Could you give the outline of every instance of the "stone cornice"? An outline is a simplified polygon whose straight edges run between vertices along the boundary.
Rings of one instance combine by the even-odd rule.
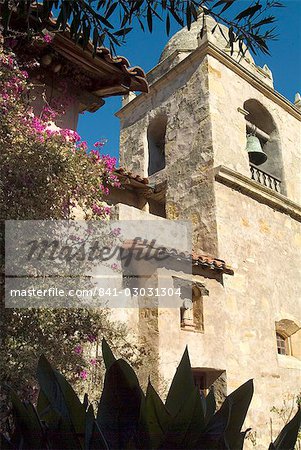
[[[245,67],[241,65],[230,56],[226,54],[221,50],[209,42],[207,53],[215,58],[221,62],[227,67],[244,79],[250,84],[267,97],[276,103],[293,116],[298,120],[301,121],[301,113],[291,102],[278,92],[272,87],[268,85],[263,82],[252,73]]]
[[[215,168],[215,179],[221,183],[226,185],[254,199],[271,207],[272,208],[290,216],[296,220],[301,222],[301,206],[286,197],[247,177],[231,169],[224,166],[219,166]]]
[[[299,121],[301,121],[301,112],[292,103],[279,93],[258,78],[246,68],[236,61],[230,56],[210,42],[205,42],[175,66],[173,67],[150,85],[149,94],[140,94],[130,102],[120,109],[116,114],[116,116],[121,118],[133,108],[135,108],[146,100],[147,97],[160,90],[164,84],[174,78],[178,73],[182,72],[196,60],[200,60],[204,56],[209,55],[213,57],[244,79],[259,91],[280,106]],[[154,67],[150,72],[155,71]],[[164,63],[164,59],[160,64]]]

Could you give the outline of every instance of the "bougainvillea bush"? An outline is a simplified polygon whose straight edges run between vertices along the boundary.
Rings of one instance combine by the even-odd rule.
[[[35,114],[31,105],[36,94],[35,87],[30,81],[27,73],[29,62],[24,65],[18,59],[11,48],[5,47],[2,40],[0,47],[0,185],[1,236],[0,243],[3,250],[3,222],[7,219],[29,220],[44,219],[75,219],[75,210],[80,210],[85,219],[107,220],[110,216],[110,208],[104,200],[109,193],[110,187],[120,185],[114,173],[115,159],[102,154],[104,141],[100,139],[91,150],[75,131],[58,127],[55,122],[58,114],[62,114],[62,109],[56,109],[46,102],[39,115]],[[4,290],[4,264],[1,260],[1,319],[1,337],[0,366],[2,390],[0,396],[6,396],[8,386],[16,388],[22,398],[26,397],[35,400],[36,384],[34,377],[36,359],[43,352],[81,391],[81,385],[85,391],[101,377],[102,368],[97,358],[98,340],[105,336],[113,346],[118,346],[121,354],[134,363],[139,364],[139,352],[134,346],[130,346],[127,338],[128,332],[125,326],[111,321],[106,310],[64,309],[56,310],[39,309],[5,309],[3,304]],[[8,410],[1,410],[0,422],[7,416]]]
[[[64,219],[72,218],[74,207],[79,205],[83,210],[86,218],[106,218],[109,214],[109,209],[103,200],[104,195],[109,193],[109,186],[118,185],[118,180],[113,173],[115,166],[116,160],[107,155],[100,155],[99,150],[105,142],[99,141],[90,152],[86,143],[82,141],[77,132],[69,129],[61,129],[55,125],[57,112],[46,103],[40,115],[36,117],[30,104],[30,100],[34,95],[34,86],[28,83],[28,73],[20,67],[14,54],[2,46],[0,50],[0,73],[1,77],[0,114],[0,156],[2,188],[1,193],[1,214],[3,219]]]

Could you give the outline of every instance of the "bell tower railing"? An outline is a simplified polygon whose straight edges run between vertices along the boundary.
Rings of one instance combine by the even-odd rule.
[[[257,166],[251,163],[250,162],[251,179],[258,182],[263,185],[279,193],[281,193],[281,180],[273,175],[269,174],[269,173],[264,171]]]

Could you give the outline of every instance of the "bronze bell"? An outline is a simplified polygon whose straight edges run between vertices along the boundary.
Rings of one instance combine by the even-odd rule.
[[[259,139],[255,136],[254,135],[251,135],[247,136],[247,143],[246,150],[248,151],[249,161],[253,164],[257,165],[257,166],[262,164],[267,160],[267,156],[262,149]]]

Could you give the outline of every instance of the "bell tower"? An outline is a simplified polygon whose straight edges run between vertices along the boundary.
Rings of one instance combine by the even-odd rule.
[[[210,367],[226,369],[229,391],[251,378],[255,379],[255,393],[250,412],[251,427],[261,429],[269,419],[271,407],[282,402],[287,394],[296,394],[301,367],[301,326],[300,309],[301,275],[301,112],[298,94],[294,105],[274,89],[272,73],[267,66],[258,67],[248,50],[242,58],[235,47],[232,55],[224,36],[228,35],[227,29],[212,31],[217,22],[207,16],[205,33],[200,37],[203,20],[202,13],[189,31],[184,28],[173,36],[164,49],[159,62],[148,74],[150,93],[125,98],[121,109],[117,114],[121,122],[120,152],[121,166],[148,179],[150,187],[165,186],[166,218],[172,220],[190,220],[192,224],[194,250],[207,252],[230,263],[234,271],[234,277],[224,274],[220,283],[214,285],[207,276],[202,281],[210,293],[203,302],[204,329],[197,331],[192,329],[180,330],[176,317],[165,322],[163,313],[158,316],[163,324],[159,330],[159,345],[162,367],[167,371],[179,347],[183,348],[187,343],[195,368]],[[269,436],[262,433],[263,448],[267,448]],[[182,315],[183,322],[189,322],[191,317]]]
[[[166,183],[165,203],[166,218],[191,220],[194,230],[194,247],[215,254],[219,253],[218,245],[215,184],[218,177],[218,167],[225,167],[249,179],[260,180],[269,187],[273,185],[278,193],[289,194],[295,201],[300,193],[297,182],[300,177],[295,168],[287,166],[286,170],[295,172],[295,182],[286,180],[282,149],[293,136],[280,135],[284,114],[294,130],[301,113],[294,106],[274,91],[272,73],[266,65],[262,68],[258,67],[247,50],[243,58],[235,47],[232,56],[225,38],[228,29],[222,26],[223,34],[218,27],[211,33],[217,22],[207,15],[205,31],[201,39],[200,33],[203,23],[202,12],[189,31],[184,28],[173,36],[164,49],[158,64],[147,74],[151,93],[124,98],[122,109],[117,114],[121,121],[120,164],[135,173],[148,178],[152,184]],[[258,152],[260,165],[255,164],[254,143]],[[282,116],[282,123],[276,123],[278,116]],[[289,144],[295,154],[296,149]],[[295,131],[295,140],[299,139]]]

